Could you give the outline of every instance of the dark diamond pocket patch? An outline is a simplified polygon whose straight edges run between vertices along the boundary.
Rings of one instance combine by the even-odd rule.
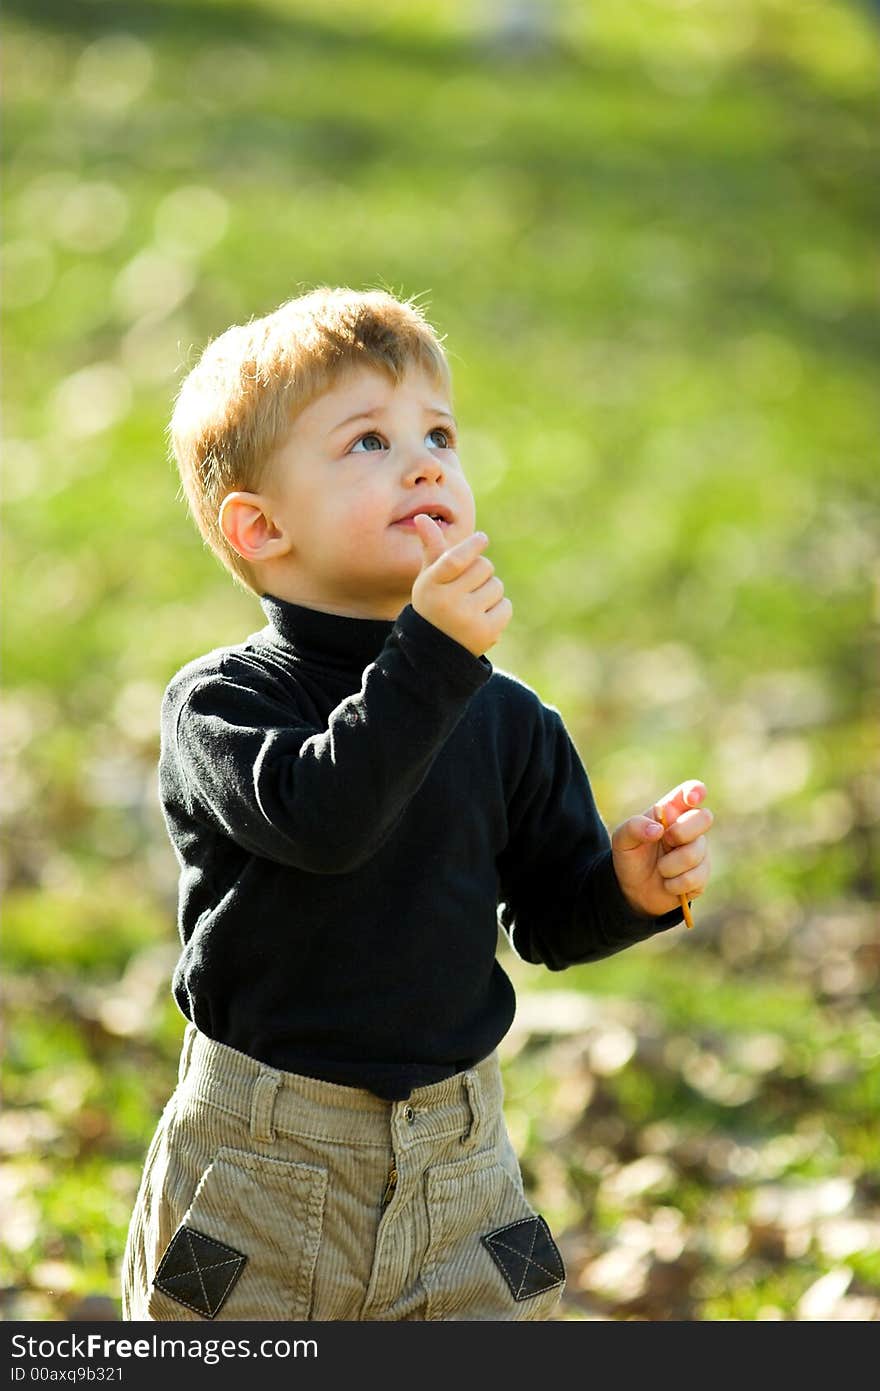
[[[205,1317],[214,1319],[223,1306],[246,1263],[247,1257],[230,1247],[182,1225],[175,1234],[163,1256],[153,1281],[156,1288]]]
[[[500,1269],[516,1301],[527,1299],[562,1283],[565,1278],[565,1270],[561,1255],[542,1216],[537,1215],[507,1225],[483,1236],[481,1240]]]

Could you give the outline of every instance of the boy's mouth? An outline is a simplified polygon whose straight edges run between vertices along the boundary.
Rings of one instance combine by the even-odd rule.
[[[400,525],[415,530],[414,516],[421,514],[429,515],[442,529],[450,526],[454,520],[448,508],[441,504],[431,506],[427,505],[412,508],[406,516],[395,519],[391,525]]]
[[[412,530],[416,530],[414,517],[419,514],[415,514],[398,520],[393,525],[401,526]],[[441,516],[436,514],[426,513],[443,529],[448,528],[452,523]]]

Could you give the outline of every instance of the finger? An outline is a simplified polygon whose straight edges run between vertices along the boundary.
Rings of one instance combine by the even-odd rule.
[[[657,820],[646,815],[635,815],[624,822],[615,829],[612,839],[612,843],[615,850],[630,850],[638,848],[647,842],[657,842],[663,834],[663,828]]]
[[[496,604],[486,611],[487,616],[495,621],[496,624],[501,623],[505,628],[509,622],[513,612],[513,606],[511,600],[505,596]]]
[[[709,878],[710,868],[707,855],[699,865],[682,874],[664,880],[664,887],[667,892],[678,896],[683,895],[690,899],[703,893]]]
[[[495,575],[495,567],[486,555],[477,555],[462,575],[460,581],[461,587],[467,592],[473,593],[478,591]]]
[[[668,828],[674,821],[689,808],[698,806],[706,795],[706,786],[701,781],[692,779],[682,783],[659,799],[647,813],[660,821]]]
[[[447,549],[442,529],[428,514],[422,513],[414,516],[413,520],[423,548],[422,570],[426,568],[440,557]]]
[[[438,582],[448,583],[454,580],[470,566],[478,553],[488,542],[488,536],[482,532],[476,532],[463,541],[445,551],[435,562],[434,576]]]
[[[707,854],[707,843],[705,837],[701,836],[688,844],[677,848],[661,856],[657,863],[657,869],[664,880],[674,879],[695,870],[701,865]]]
[[[513,612],[511,603],[508,599],[504,598],[499,602],[480,616],[479,620],[483,636],[481,640],[484,644],[484,648],[487,649],[496,643],[509,623]]]
[[[499,577],[494,576],[471,591],[471,598],[484,613],[495,606],[504,596],[504,585]]]
[[[683,813],[668,829],[665,840],[670,849],[677,845],[684,845],[705,834],[711,827],[714,821],[714,815],[708,807],[700,807]]]

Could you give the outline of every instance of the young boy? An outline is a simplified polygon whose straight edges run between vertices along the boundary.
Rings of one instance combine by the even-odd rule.
[[[152,1140],[132,1218],[123,1268],[123,1317],[136,1320],[514,1320],[551,1318],[565,1285],[563,1262],[545,1221],[530,1207],[504,1121],[497,1047],[514,1018],[514,991],[496,956],[499,922],[520,957],[555,970],[604,957],[682,921],[679,896],[703,893],[709,876],[703,783],[687,781],[608,835],[559,712],[487,658],[513,613],[475,522],[475,503],[457,451],[449,371],[440,341],[418,307],[381,292],[317,289],[215,339],[181,387],[170,430],[186,496],[203,537],[238,580],[257,594],[268,624],[243,640],[191,660],[170,680],[161,709],[160,801],[180,871],[179,929],[183,945],[172,988],[186,1023],[178,1083]]]

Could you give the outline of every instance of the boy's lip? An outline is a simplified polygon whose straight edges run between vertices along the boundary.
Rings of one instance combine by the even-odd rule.
[[[424,514],[432,516],[435,520],[439,519],[438,524],[446,526],[450,525],[454,520],[451,510],[442,503],[427,503],[412,507],[409,511],[393,519],[392,524],[413,523],[412,519],[417,515]]]

